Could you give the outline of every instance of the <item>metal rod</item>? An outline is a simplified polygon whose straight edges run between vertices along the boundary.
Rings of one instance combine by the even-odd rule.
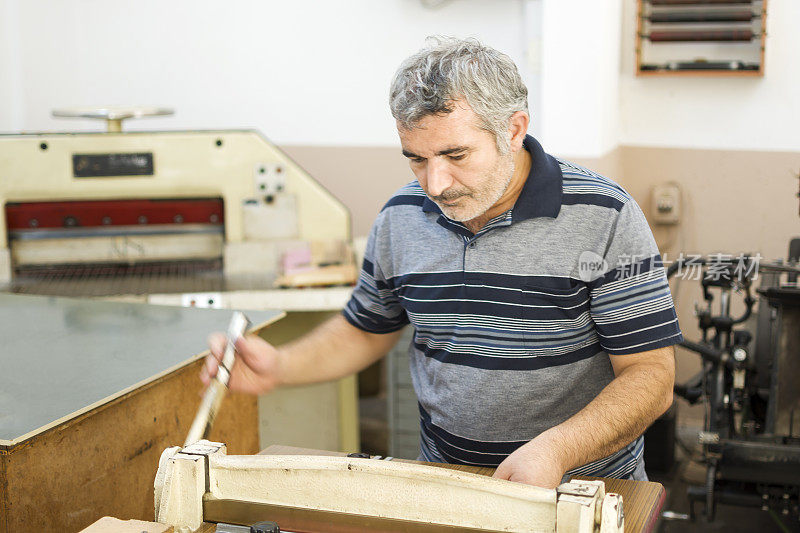
[[[739,5],[744,4],[752,4],[755,0],[649,0],[649,3],[654,6],[697,5],[718,5],[735,4]]]
[[[640,70],[645,71],[745,71],[758,71],[759,64],[746,63],[739,61],[695,61],[691,62],[677,61],[661,64],[642,64]]]
[[[757,15],[748,10],[738,10],[740,11],[720,12],[690,11],[680,12],[662,12],[652,13],[648,15],[642,15],[643,18],[655,24],[690,23],[735,23],[750,22],[755,18],[761,18]]]
[[[246,331],[250,323],[246,316],[240,312],[234,312],[228,327],[226,345],[222,360],[219,365],[217,373],[207,388],[186,439],[184,446],[188,446],[200,440],[208,437],[212,425],[225,394],[235,360],[235,343]]]
[[[746,30],[717,30],[695,31],[652,31],[648,34],[642,34],[641,36],[649,39],[652,43],[661,42],[696,42],[700,41],[711,42],[749,42],[761,36],[748,29]]]

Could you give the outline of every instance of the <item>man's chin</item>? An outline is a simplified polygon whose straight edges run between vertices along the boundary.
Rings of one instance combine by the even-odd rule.
[[[450,207],[439,204],[439,206],[443,214],[449,219],[458,222],[466,222],[480,216],[480,213],[469,212],[474,210],[469,210],[462,207]]]

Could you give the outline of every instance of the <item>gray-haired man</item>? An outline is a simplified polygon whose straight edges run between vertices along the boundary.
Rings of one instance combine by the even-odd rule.
[[[385,205],[371,230],[361,277],[344,312],[297,341],[277,349],[252,336],[239,342],[240,359],[230,383],[232,388],[259,394],[278,386],[331,380],[356,372],[383,356],[398,339],[400,329],[411,322],[415,333],[410,349],[412,377],[419,402],[422,459],[497,467],[496,477],[554,488],[567,473],[645,479],[641,432],[671,404],[674,372],[673,347],[682,338],[658,251],[641,210],[627,193],[611,180],[546,154],[537,141],[528,135],[527,90],[510,58],[473,40],[438,39],[403,63],[392,82],[390,100],[402,146],[417,179],[397,192]],[[219,359],[225,338],[212,336],[212,353]],[[209,357],[203,380],[216,371],[216,358]]]

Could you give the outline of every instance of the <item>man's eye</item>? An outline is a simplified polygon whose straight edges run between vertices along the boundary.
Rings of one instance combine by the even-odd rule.
[[[414,163],[421,163],[425,161],[425,159],[423,158],[410,158],[410,161]]]
[[[457,161],[464,159],[466,156],[466,154],[461,154],[457,155],[451,155],[448,157],[452,160]]]

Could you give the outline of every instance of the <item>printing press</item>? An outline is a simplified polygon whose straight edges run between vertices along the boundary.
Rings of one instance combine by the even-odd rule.
[[[171,113],[161,108],[102,108],[55,111],[55,116],[105,119],[109,131],[102,133],[39,133],[0,135],[0,281],[12,292],[72,296],[92,296],[188,293],[188,301],[222,291],[271,289],[281,274],[314,272],[316,277],[296,284],[347,284],[355,281],[356,271],[351,252],[349,211],[306,172],[255,130],[122,132],[122,120]]]
[[[698,437],[706,473],[705,485],[688,487],[691,515],[695,517],[694,502],[704,503],[704,519],[713,523],[718,503],[756,507],[800,521],[800,337],[800,287],[797,282],[799,273],[800,239],[794,239],[790,246],[788,262],[759,263],[758,258],[720,254],[678,260],[668,267],[668,277],[690,268],[698,268],[705,306],[696,305],[696,315],[702,335],[700,341],[684,340],[680,345],[700,355],[703,369],[687,382],[675,385],[675,393],[692,404],[701,403],[705,406],[704,426]],[[734,313],[734,298],[741,299],[743,313]],[[746,324],[756,308],[758,312],[755,328]],[[754,289],[757,280],[760,299],[756,301]]]

